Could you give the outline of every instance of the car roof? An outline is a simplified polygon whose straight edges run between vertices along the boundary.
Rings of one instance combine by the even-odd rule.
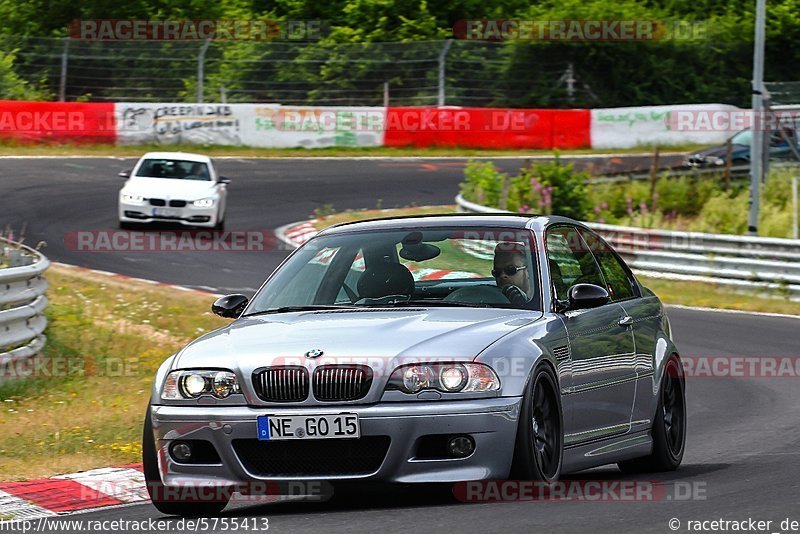
[[[179,152],[149,152],[144,154],[141,159],[171,159],[206,163],[210,163],[211,161],[210,157],[204,155],[191,153]]]
[[[494,213],[462,213],[427,215],[417,215],[380,218],[336,224],[321,231],[318,235],[328,235],[375,230],[382,230],[439,227],[445,226],[452,227],[472,227],[476,226],[509,228],[518,229],[542,230],[549,225],[557,223],[566,223],[585,227],[582,223],[566,217],[549,215],[520,214],[496,212]]]

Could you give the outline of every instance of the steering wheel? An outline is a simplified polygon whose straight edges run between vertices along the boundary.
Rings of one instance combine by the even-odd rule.
[[[524,306],[528,302],[528,298],[525,292],[515,285],[511,284],[500,287],[503,294],[509,301],[512,305],[517,306]]]

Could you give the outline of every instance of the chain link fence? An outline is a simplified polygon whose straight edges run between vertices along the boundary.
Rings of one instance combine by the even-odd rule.
[[[501,43],[451,40],[380,43],[326,44],[320,43],[230,41],[98,41],[10,36],[0,36],[0,49],[15,56],[14,69],[20,77],[54,100],[77,101],[187,102],[204,101],[265,103],[272,102],[293,105],[377,105],[410,106],[455,105],[461,106],[530,105],[530,96],[535,94],[538,105],[569,107],[594,98],[590,88],[581,82],[570,62],[559,57],[555,62],[544,58],[526,62],[523,70],[513,63],[521,48]]]
[[[13,56],[13,71],[48,99],[72,101],[157,102],[221,102],[278,103],[290,105],[496,106],[501,107],[609,107],[713,102],[749,106],[752,46],[740,41],[591,43],[494,42],[456,39],[382,43],[351,43],[229,40],[121,41],[43,38],[0,35],[0,50]],[[780,75],[781,65],[769,64],[767,71]],[[726,75],[711,74],[709,64]]]

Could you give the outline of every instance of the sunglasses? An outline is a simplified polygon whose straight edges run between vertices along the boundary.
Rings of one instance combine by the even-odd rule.
[[[491,273],[493,277],[497,278],[504,274],[510,277],[514,275],[521,270],[526,269],[526,266],[520,266],[508,265],[500,269],[492,269]]]

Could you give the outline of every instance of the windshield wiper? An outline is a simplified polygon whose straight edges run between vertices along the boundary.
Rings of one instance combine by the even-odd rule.
[[[455,301],[432,300],[418,299],[419,300],[400,301],[382,305],[380,306],[396,306],[400,307],[411,306],[448,307],[494,307],[490,304],[486,303],[470,303]]]
[[[353,306],[331,305],[297,305],[293,306],[286,306],[254,312],[242,315],[241,317],[249,317],[261,315],[292,312],[311,311],[339,309],[353,309],[357,308]]]

